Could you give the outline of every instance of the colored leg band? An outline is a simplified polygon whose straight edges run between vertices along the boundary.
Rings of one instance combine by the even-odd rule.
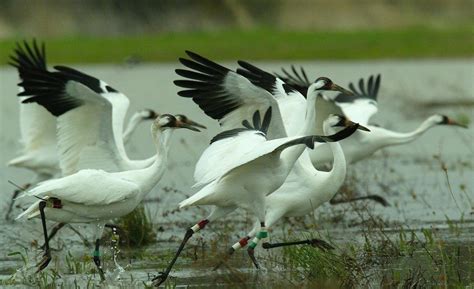
[[[249,246],[249,248],[254,249],[257,245],[257,243],[253,241],[252,241]]]
[[[200,230],[201,229],[197,223],[196,225],[192,226],[191,229],[193,232],[196,232]]]
[[[236,250],[240,249],[242,247],[240,243],[241,242],[238,242],[233,245],[232,246],[233,249]]]
[[[191,226],[191,230],[193,230],[193,232],[196,232],[204,228],[209,222],[209,220],[205,219],[203,220],[202,220],[192,227]]]
[[[263,239],[268,237],[268,232],[266,231],[261,231],[257,234],[257,238],[259,239]]]
[[[242,246],[240,247],[245,247],[248,243],[249,238],[250,239],[249,237],[244,237],[246,238],[242,238],[239,242],[239,244]]]
[[[98,250],[94,250],[93,255],[93,257],[100,257],[100,251]]]

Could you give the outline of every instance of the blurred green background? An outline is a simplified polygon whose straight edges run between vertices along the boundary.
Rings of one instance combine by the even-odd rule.
[[[363,0],[359,1],[343,0],[202,0],[198,1],[184,0],[134,0],[86,0],[78,1],[56,0],[0,0],[0,63],[5,64],[17,40],[36,38],[46,41],[51,62],[121,62],[174,61],[185,49],[194,50],[217,59],[363,59],[386,58],[441,58],[472,57],[474,53],[474,0]]]

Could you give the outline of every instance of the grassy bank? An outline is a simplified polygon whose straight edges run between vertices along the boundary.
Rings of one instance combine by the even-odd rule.
[[[472,27],[437,30],[432,28],[414,28],[399,30],[316,32],[294,32],[263,29],[252,31],[227,31],[205,32],[173,33],[135,37],[104,38],[83,36],[51,39],[40,39],[46,41],[49,61],[53,63],[114,63],[121,62],[131,57],[146,62],[175,61],[187,49],[199,52],[218,60],[231,59],[275,60],[282,59],[290,60],[307,59],[370,59],[393,58],[441,58],[472,57],[474,53],[474,40]],[[16,42],[23,39],[0,39],[0,63],[5,64]]]

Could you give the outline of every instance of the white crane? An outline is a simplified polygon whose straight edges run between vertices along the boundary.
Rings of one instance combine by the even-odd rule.
[[[68,67],[56,66],[56,71],[50,71],[43,69],[37,69],[24,64],[41,60],[38,54],[28,53],[17,62],[22,81],[19,85],[22,89],[20,96],[27,96],[22,103],[36,103],[41,105],[57,117],[57,148],[62,175],[67,176],[84,169],[100,169],[110,172],[125,171],[149,167],[157,157],[153,156],[144,160],[130,160],[126,154],[122,135],[123,127],[123,121],[129,102],[126,96],[113,88],[103,81]],[[157,115],[152,111],[141,111],[133,117],[126,132],[131,132],[137,125],[139,121]],[[176,117],[181,122],[198,127],[206,128],[182,115],[177,115]],[[53,230],[51,236],[55,235],[64,224],[59,223]],[[26,47],[27,51],[32,50]]]
[[[358,83],[358,90],[353,83],[348,84],[353,94],[340,93],[333,99],[322,95],[317,99],[316,110],[317,117],[316,126],[318,134],[322,129],[322,122],[329,113],[335,113],[345,115],[350,119],[359,123],[370,129],[370,133],[359,131],[355,133],[353,137],[340,141],[348,163],[354,163],[370,156],[377,151],[385,147],[404,144],[411,142],[415,140],[428,130],[438,125],[453,125],[462,127],[466,127],[460,124],[446,116],[438,114],[432,115],[420,124],[418,128],[408,133],[402,133],[393,131],[377,126],[369,124],[369,120],[378,110],[377,98],[381,80],[380,75],[368,77],[367,83],[361,78]],[[292,68],[293,74],[287,71],[283,70],[284,76],[280,77],[303,93],[311,84],[302,67],[300,75],[293,66]],[[309,153],[314,166],[319,166],[332,161],[332,156],[329,145],[321,144],[317,148]]]
[[[27,188],[32,185],[61,174],[57,150],[57,144],[56,129],[57,123],[56,118],[43,107],[35,103],[21,103],[26,99],[23,97],[19,97],[21,142],[23,146],[21,155],[8,162],[8,166],[12,166],[29,169],[35,173],[34,178],[27,184],[22,187]],[[31,45],[25,41],[22,46],[18,43],[11,58],[9,63],[17,69],[21,80],[25,81],[22,71],[34,70],[47,71],[46,56],[44,43],[40,48],[34,39]],[[123,136],[123,141],[125,144],[129,141],[130,136],[139,124],[146,120],[154,120],[157,115],[153,110],[145,109],[137,112],[131,117]],[[16,190],[13,195],[11,203],[6,216],[8,217],[13,205],[13,201],[21,190]],[[23,87],[19,86],[20,94],[24,92]]]
[[[334,157],[334,162],[332,168],[329,172],[315,170],[307,154],[299,158],[300,165],[293,168],[282,186],[265,198],[265,224],[267,228],[271,227],[282,218],[304,216],[312,212],[324,203],[330,201],[338,191],[345,179],[346,173],[346,161],[341,147],[340,142],[332,142],[328,144]],[[282,246],[301,244],[306,244],[315,245],[324,249],[333,248],[323,240],[315,239],[310,240],[296,241],[285,243],[278,243],[272,244],[265,241],[261,246],[266,249]],[[346,126],[352,123],[344,117],[335,115],[330,115],[328,119],[324,122],[324,132],[326,135],[334,133],[334,128],[338,126]],[[232,255],[236,250],[246,246],[249,240],[256,235],[259,230],[258,224],[256,224],[251,232],[245,237],[240,240],[229,249],[228,254]],[[228,258],[224,258],[216,268],[226,260]],[[360,125],[358,129],[368,130]],[[251,242],[251,246],[256,246],[255,242]],[[254,262],[257,267],[259,266]]]
[[[44,181],[21,196],[33,196],[40,199],[19,215],[17,219],[25,216],[29,218],[40,217],[42,222],[45,245],[44,257],[37,265],[39,271],[44,269],[50,261],[51,257],[46,226],[46,219],[64,223],[96,223],[94,261],[99,271],[102,281],[105,277],[100,262],[100,240],[106,220],[123,216],[131,212],[153,188],[160,180],[165,170],[169,148],[170,137],[174,129],[183,128],[198,131],[194,126],[181,122],[171,115],[163,114],[154,121],[151,127],[151,132],[156,148],[156,154],[151,165],[145,168],[128,170],[120,172],[110,172],[94,169],[84,169],[66,177]]]
[[[314,116],[314,106],[308,105],[305,108],[306,115],[299,124],[298,135],[287,137],[285,127],[276,97],[288,97],[288,93],[294,91],[282,81],[241,60],[240,65],[245,68],[235,72],[194,53],[187,51],[188,56],[193,60],[180,58],[181,63],[193,70],[176,69],[177,74],[189,79],[175,81],[176,85],[188,89],[177,92],[180,96],[192,98],[203,110],[206,114],[219,121],[224,130],[211,141],[211,146],[205,151],[196,165],[195,174],[196,186],[204,186],[201,190],[186,200],[180,203],[180,207],[203,204],[216,206],[210,215],[187,230],[185,236],[174,257],[164,272],[154,278],[154,284],[158,285],[165,281],[184,246],[194,233],[204,228],[208,223],[233,211],[238,207],[243,207],[258,217],[261,225],[260,236],[265,235],[264,205],[266,196],[278,188],[283,182],[304,149],[303,140],[309,146],[308,137],[313,147],[314,138],[326,141],[336,141],[341,138],[349,136],[358,125],[353,126],[343,134],[326,138],[313,136],[303,137],[313,130]],[[319,78],[309,88],[311,99],[315,99],[318,90],[344,90],[326,78]],[[267,112],[260,126],[260,109]],[[245,119],[252,117],[255,131]],[[242,120],[247,129],[237,128]],[[253,257],[253,247],[247,252]],[[269,115],[273,111],[272,123]]]

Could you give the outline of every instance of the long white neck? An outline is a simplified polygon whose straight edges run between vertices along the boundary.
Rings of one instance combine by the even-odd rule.
[[[126,144],[128,143],[131,138],[132,133],[134,132],[137,127],[143,120],[143,119],[139,112],[136,112],[130,119],[128,123],[126,128],[123,133],[123,143]]]
[[[385,130],[383,132],[383,142],[384,146],[397,145],[412,142],[420,136],[425,132],[431,128],[437,125],[437,122],[434,122],[430,117],[420,124],[420,126],[411,132],[406,133],[402,133]]]
[[[157,153],[154,162],[149,166],[143,169],[134,171],[137,173],[135,175],[140,183],[141,191],[143,195],[142,198],[152,190],[155,185],[159,182],[162,177],[165,170],[168,156],[169,148],[169,143],[173,129],[167,129],[163,131],[157,130],[152,132]]]
[[[306,136],[314,134],[316,117],[315,108],[316,94],[312,95],[311,93],[308,93],[306,111],[304,124],[300,131],[298,135],[301,136]],[[282,159],[286,161],[291,168],[301,155],[306,147],[303,143],[299,145],[296,145],[291,147],[284,150],[281,155]]]
[[[333,163],[332,168],[329,172],[329,176],[328,178],[330,183],[335,186],[335,190],[333,194],[337,193],[337,191],[342,184],[345,178],[346,174],[346,167],[347,165],[344,153],[341,146],[338,142],[329,142],[328,144],[332,152],[333,156]],[[323,129],[326,135],[333,133],[331,128],[329,124],[325,123]]]
[[[306,136],[315,134],[316,125],[316,116],[315,107],[317,94],[314,92],[308,92],[307,97],[305,119],[304,123],[298,135],[301,136]],[[288,165],[292,167],[304,151],[306,146],[302,144],[301,145],[297,145],[289,148],[282,152],[282,159],[285,159],[288,163]],[[309,160],[309,156],[303,156],[308,160]]]
[[[316,126],[316,114],[315,107],[317,95],[315,91],[308,93],[307,97],[305,119],[304,124],[300,132],[300,135],[304,136],[309,135],[313,135],[315,134]]]

